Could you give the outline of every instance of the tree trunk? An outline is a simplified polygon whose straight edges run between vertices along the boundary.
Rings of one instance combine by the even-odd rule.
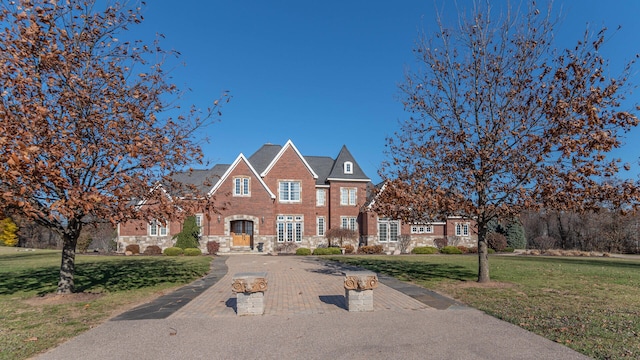
[[[70,221],[69,226],[62,236],[63,242],[62,256],[60,270],[60,276],[57,290],[57,294],[69,294],[74,292],[75,254],[76,248],[81,226],[78,221]]]
[[[487,228],[486,224],[478,224],[478,283],[486,283],[490,281],[489,263],[488,254],[488,245],[486,240]]]

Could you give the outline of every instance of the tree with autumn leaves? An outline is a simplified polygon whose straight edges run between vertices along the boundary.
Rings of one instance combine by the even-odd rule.
[[[513,218],[525,209],[554,209],[564,211],[592,211],[608,204],[617,209],[638,203],[638,187],[631,181],[611,181],[620,170],[620,160],[611,160],[610,151],[620,147],[623,134],[638,124],[638,116],[624,106],[625,95],[629,94],[628,77],[633,60],[615,77],[610,76],[611,70],[599,51],[605,40],[605,29],[595,34],[588,30],[573,48],[558,50],[553,45],[554,25],[550,9],[539,9],[534,1],[525,12],[519,13],[510,8],[496,15],[489,3],[476,2],[472,14],[460,13],[457,27],[449,27],[438,17],[438,28],[432,35],[421,35],[414,51],[421,68],[409,72],[400,86],[404,107],[411,115],[388,140],[386,150],[388,158],[381,171],[386,183],[375,204],[375,211],[409,222],[419,223],[449,216],[461,216],[476,221],[478,238],[478,282],[490,282],[487,242],[487,227],[492,220]]]
[[[170,174],[202,159],[201,150],[193,138],[194,131],[210,123],[219,113],[217,99],[208,111],[198,112],[192,108],[179,111],[175,101],[181,94],[163,69],[165,62],[178,53],[163,50],[157,42],[147,44],[141,41],[123,41],[118,38],[141,21],[140,8],[131,8],[120,2],[102,2],[91,0],[50,1],[40,0],[3,1],[0,7],[0,22],[4,25],[0,35],[0,193],[5,213],[24,216],[60,233],[64,242],[57,293],[71,293],[74,288],[75,250],[82,228],[96,221],[118,222],[133,219],[166,221],[181,214],[188,214],[196,189],[171,181]],[[133,207],[135,199],[144,199],[146,207]],[[150,187],[160,183],[164,185],[151,192]]]

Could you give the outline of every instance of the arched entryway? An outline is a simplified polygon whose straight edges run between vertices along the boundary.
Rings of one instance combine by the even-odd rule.
[[[253,241],[254,227],[253,221],[247,220],[235,220],[230,222],[231,233],[232,239],[232,246],[237,247],[249,247],[253,250],[254,245]]]

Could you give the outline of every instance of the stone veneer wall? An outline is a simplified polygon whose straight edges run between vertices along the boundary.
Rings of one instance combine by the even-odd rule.
[[[120,236],[118,244],[117,252],[124,252],[127,245],[132,244],[139,244],[141,254],[149,245],[157,245],[163,250],[174,245],[174,241],[171,236],[147,236]],[[205,236],[201,237],[199,247],[204,254],[207,254],[207,241],[217,241],[220,245],[219,253],[223,254],[231,252],[231,236],[222,235],[218,236]],[[275,252],[278,244],[283,244],[277,242],[275,235],[254,235],[254,247],[253,251],[257,253],[257,246],[259,242],[264,243],[263,248],[263,253],[270,253]],[[435,246],[434,240],[440,237],[436,236],[413,235],[406,251],[409,252],[416,247],[429,246]],[[305,236],[301,242],[294,243],[299,247],[304,247],[312,250],[322,245],[326,246],[328,242],[326,238],[322,236]],[[377,242],[377,236],[368,236],[365,240],[368,245],[382,245],[385,253],[394,253],[400,250],[400,242]],[[476,239],[470,237],[464,238],[459,237],[454,240],[450,238],[450,242],[454,245],[461,245],[469,247],[477,246]],[[358,246],[357,241],[344,241],[342,245],[351,244],[357,250]]]
[[[410,235],[410,241],[405,252],[410,253],[413,248],[418,247],[423,247],[428,246],[435,247],[435,240],[443,236],[431,235]],[[370,236],[366,239],[368,245],[382,245],[385,253],[393,254],[401,250],[401,246],[400,241],[394,242],[378,242],[378,236]],[[477,239],[470,237],[457,237],[453,240],[450,236],[448,244],[456,246],[460,245],[468,247],[473,247],[477,246]]]
[[[118,240],[117,248],[117,252],[121,253],[125,252],[126,246],[132,244],[138,244],[140,247],[140,253],[143,253],[148,246],[155,245],[159,246],[163,250],[168,247],[172,247],[174,243],[172,236],[154,236],[143,235],[139,236],[121,236]]]

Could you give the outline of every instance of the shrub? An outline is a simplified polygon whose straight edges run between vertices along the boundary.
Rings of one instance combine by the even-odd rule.
[[[469,248],[468,248],[465,246],[460,245],[456,247],[462,252],[460,253],[464,253],[463,254],[469,253]]]
[[[337,255],[342,254],[342,252],[340,248],[333,247],[330,247],[326,248],[318,248],[314,249],[313,254],[314,255]]]
[[[151,245],[145,248],[143,255],[160,255],[162,254],[162,250],[159,246],[155,245]]]
[[[491,248],[486,249],[488,250],[488,254],[494,254],[496,251],[493,249]]]
[[[219,250],[220,246],[220,244],[216,241],[208,241],[207,244],[207,250],[210,255],[216,255]]]
[[[358,252],[360,254],[379,254],[383,253],[384,249],[382,245],[369,245],[367,246],[363,246],[359,247]]]
[[[515,249],[511,247],[508,247],[504,249],[503,252],[509,252],[513,253],[515,250]]]
[[[168,247],[170,248],[166,248],[163,253],[167,256],[178,256],[183,254],[183,249],[178,247]]]
[[[475,254],[479,253],[478,252],[478,250],[477,246],[472,247],[468,248],[468,253]]]
[[[503,234],[497,233],[489,233],[486,237],[487,245],[492,249],[499,252],[504,250],[507,246],[507,242],[506,238]]]
[[[462,254],[462,251],[456,247],[454,246],[446,246],[441,249],[440,250],[441,253],[446,254]]]
[[[344,246],[345,252],[345,254],[350,254],[354,253],[355,249],[353,245],[349,244],[348,244]]]
[[[429,246],[423,246],[421,247],[416,247],[410,252],[413,254],[435,254],[439,253],[439,252],[438,248]]]
[[[189,216],[184,220],[182,231],[174,236],[173,239],[176,240],[175,246],[183,249],[190,248],[197,248],[199,245],[198,239],[199,239],[200,228],[197,225],[195,216]]]
[[[434,240],[434,244],[436,248],[440,249],[448,245],[448,240],[445,238],[438,238]]]
[[[12,219],[8,217],[0,220],[0,244],[6,246],[17,246],[19,241],[17,235],[18,231],[18,227],[16,223]]]
[[[184,253],[185,256],[199,256],[203,253],[202,252],[199,248],[186,248],[183,253]]]
[[[126,246],[125,251],[126,252],[130,252],[135,255],[140,253],[140,246],[137,244],[130,244]]]
[[[311,250],[308,248],[300,248],[296,249],[296,255],[307,256],[307,255],[311,255]]]

